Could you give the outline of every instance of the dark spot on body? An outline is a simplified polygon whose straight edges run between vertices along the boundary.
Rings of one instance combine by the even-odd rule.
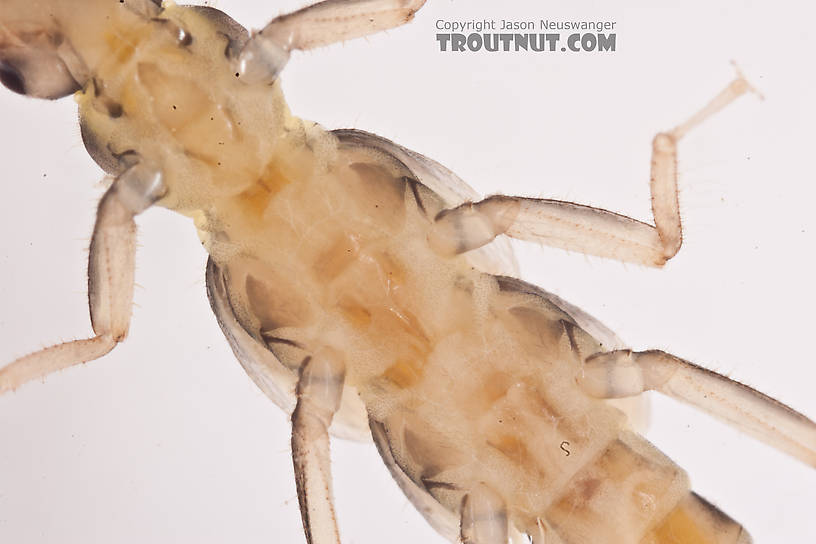
[[[108,114],[112,119],[120,118],[124,113],[122,105],[118,103],[114,102],[110,102],[107,106]]]
[[[442,481],[433,480],[427,477],[422,476],[420,480],[427,491],[431,492],[431,491],[439,489],[452,490],[456,490],[459,488],[457,486],[451,483]]]
[[[578,490],[580,498],[587,502],[589,502],[599,489],[601,485],[601,481],[596,478],[590,478],[579,481],[576,486]]]
[[[575,325],[571,322],[562,319],[560,322],[562,326],[568,337],[570,344],[571,349],[581,358],[581,353],[580,348],[576,340],[575,335]]]
[[[418,207],[423,214],[427,215],[425,207],[418,190],[418,181],[412,178],[406,176],[403,179],[410,187],[414,198],[416,202]]]
[[[260,335],[265,342],[267,347],[271,349],[272,345],[284,345],[293,347],[301,349],[304,349],[302,345],[295,341],[275,336],[273,336],[270,332],[264,331],[260,331]]]

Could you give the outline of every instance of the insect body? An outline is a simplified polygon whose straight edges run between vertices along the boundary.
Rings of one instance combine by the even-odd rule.
[[[79,99],[88,143],[97,159],[120,177],[106,199],[117,205],[99,216],[118,228],[121,211],[139,212],[152,199],[193,216],[212,257],[207,279],[214,309],[240,357],[262,387],[283,405],[294,400],[287,390],[300,374],[299,404],[293,416],[295,461],[305,525],[315,541],[335,540],[327,496],[323,429],[338,406],[341,383],[346,382],[346,402],[336,418],[349,431],[362,429],[353,406],[355,389],[365,402],[380,449],[415,501],[422,503],[425,490],[446,510],[430,517],[444,528],[446,512],[461,515],[455,531],[471,541],[490,542],[480,531],[500,534],[506,515],[517,529],[538,537],[557,534],[567,541],[601,535],[624,543],[645,536],[659,541],[686,517],[713,533],[721,522],[685,496],[684,476],[673,465],[635,435],[626,432],[619,414],[594,397],[638,392],[635,387],[663,387],[661,364],[698,372],[679,361],[646,353],[642,362],[622,357],[589,358],[611,347],[586,332],[598,326],[564,304],[512,279],[499,280],[472,269],[463,256],[500,232],[519,227],[519,218],[537,215],[532,202],[493,198],[476,208],[456,208],[455,196],[428,191],[436,166],[375,137],[350,131],[330,135],[287,115],[276,89],[234,79],[231,65],[195,64],[183,51],[213,43],[222,51],[244,47],[227,29],[201,23],[192,12],[170,7],[155,21],[123,11],[126,24],[114,26],[110,45],[117,53],[116,71],[99,69]],[[100,339],[77,347],[102,351],[121,335],[117,304],[105,304],[94,316]],[[635,488],[650,504],[621,501],[614,533],[592,511],[610,511],[616,485]],[[90,291],[102,299],[117,291],[118,275],[102,271]],[[92,246],[115,255],[92,266],[91,275],[115,260],[123,244],[105,245],[106,227]],[[805,422],[805,446],[799,428],[787,449],[807,459],[810,422]],[[28,358],[9,366],[5,378],[11,383],[41,360]],[[288,368],[290,383],[266,374],[272,354]],[[200,70],[216,90],[207,92],[184,77]],[[540,431],[531,452],[521,431],[532,425]],[[434,398],[451,402],[441,419]],[[588,507],[586,524],[574,512],[580,504]],[[621,481],[600,478],[608,472],[622,473]],[[626,257],[643,258],[637,243]],[[469,364],[451,373],[450,360]],[[253,125],[271,133],[255,139]],[[128,233],[110,235],[127,246]],[[732,526],[732,542],[746,537]],[[782,420],[795,426],[799,420],[783,413]],[[161,128],[158,132],[145,131],[148,121]],[[550,354],[545,365],[537,357],[542,351]],[[731,94],[744,90],[739,79]]]

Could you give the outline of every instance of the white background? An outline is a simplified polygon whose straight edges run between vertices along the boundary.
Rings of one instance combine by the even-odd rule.
[[[523,276],[594,313],[636,348],[662,348],[751,384],[813,417],[816,413],[813,329],[816,219],[813,215],[814,78],[811,52],[815,9],[807,2],[705,1],[558,2],[430,0],[411,25],[377,36],[293,57],[283,76],[292,111],[332,128],[352,126],[376,132],[443,162],[481,191],[561,198],[608,208],[641,219],[650,219],[648,184],[650,141],[655,131],[672,127],[709,99],[733,77],[730,59],[736,59],[767,100],[745,97],[687,137],[680,146],[681,200],[685,229],[684,249],[661,271],[518,244]],[[104,359],[59,374],[0,397],[0,543],[195,542],[303,542],[292,475],[287,418],[257,390],[233,358],[206,303],[203,278],[205,258],[190,222],[159,208],[142,215],[136,299],[130,338]],[[87,248],[102,174],[83,151],[71,98],[51,104],[2,92],[0,96],[0,154],[3,183],[0,211],[0,364],[50,343],[89,335],[85,293]],[[695,489],[748,527],[759,544],[815,542],[816,471],[689,409],[655,397],[651,439],[690,472]],[[371,446],[334,442],[335,491],[344,543],[441,542],[398,491]],[[436,48],[436,19],[592,19],[618,21],[618,49],[614,54],[568,53],[441,54]],[[221,1],[216,4],[248,26],[260,27],[275,14],[302,6],[302,1]]]

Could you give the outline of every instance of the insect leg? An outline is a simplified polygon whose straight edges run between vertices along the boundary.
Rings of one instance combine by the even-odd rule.
[[[294,12],[277,17],[251,38],[244,48],[238,60],[238,71],[241,78],[249,83],[272,82],[284,67],[292,50],[310,49],[369,35],[407,23],[424,4],[426,0],[325,0]]]
[[[495,195],[476,203],[466,203],[437,215],[429,240],[438,253],[450,255],[461,253],[483,246],[502,233],[515,238],[542,243],[554,247],[651,266],[661,266],[678,252],[682,242],[682,230],[678,199],[677,176],[677,142],[689,131],[751,88],[747,81],[739,74],[732,82],[704,107],[685,122],[669,131],[658,134],[653,140],[651,170],[651,196],[654,225],[643,222],[606,210],[564,201]]]
[[[816,423],[785,405],[754,389],[721,375],[659,350],[637,352],[619,350],[592,355],[585,360],[578,382],[589,395],[600,398],[617,398],[637,395],[645,391],[654,390],[697,407],[809,465],[816,467]]]
[[[341,402],[345,370],[342,360],[335,354],[326,349],[305,360],[301,367],[297,390],[297,403],[292,416],[292,448],[296,485],[304,530],[308,544],[327,544],[340,542],[332,498],[328,427]]]
[[[22,357],[0,369],[0,394],[14,389],[27,382],[77,364],[96,359],[104,355],[125,338],[128,330],[132,304],[136,230],[134,217],[161,197],[165,190],[159,171],[138,162],[119,176],[105,194],[100,202],[90,248],[88,276],[89,307],[94,337],[55,345]]]
[[[539,518],[536,520],[537,528],[533,533],[529,535],[532,544],[562,544],[562,541],[555,531],[550,526],[546,520]]]
[[[502,498],[486,486],[482,484],[473,489],[463,497],[461,505],[461,516],[460,537],[463,544],[506,544],[508,540],[508,521],[506,507]]]

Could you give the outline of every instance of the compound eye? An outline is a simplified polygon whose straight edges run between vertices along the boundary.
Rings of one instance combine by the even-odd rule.
[[[55,55],[46,57],[40,56],[34,58],[30,57],[12,56],[8,57],[4,56],[0,62],[0,82],[11,91],[17,93],[39,98],[55,99],[72,94],[81,88],[60,59]]]
[[[39,32],[22,37],[22,44],[0,47],[0,82],[13,92],[39,98],[56,99],[73,93],[81,88],[60,54],[69,50],[60,38]]]
[[[0,62],[0,83],[13,92],[20,94],[25,94],[25,85],[21,74],[17,71],[13,65],[4,62]]]

